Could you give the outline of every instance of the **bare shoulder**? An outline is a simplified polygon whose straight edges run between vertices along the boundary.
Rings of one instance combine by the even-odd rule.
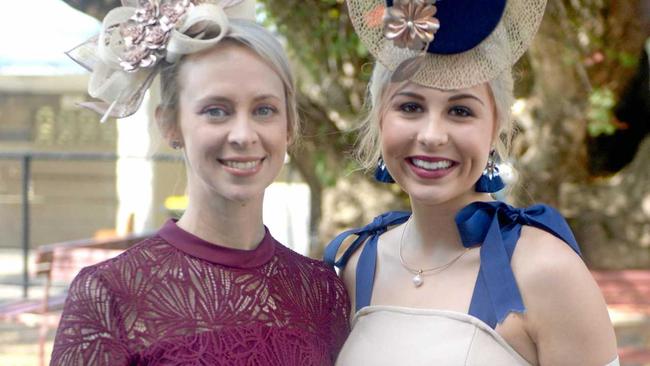
[[[363,243],[351,256],[344,267],[341,270],[339,274],[344,284],[347,291],[351,306],[352,313],[356,307],[356,298],[355,294],[356,288],[356,270],[358,263],[360,255],[366,243]],[[354,239],[348,239],[348,241],[352,241]]]
[[[545,231],[529,226],[523,226],[520,238],[517,244],[512,260],[512,268],[523,297],[528,297],[531,301],[524,302],[529,311],[543,310],[545,306],[566,306],[568,311],[573,310],[569,307],[575,301],[589,301],[604,306],[604,301],[596,284],[588,269],[580,256],[572,250],[570,246],[560,239]]]
[[[520,286],[525,285],[535,286],[546,283],[550,280],[556,280],[562,282],[588,280],[592,278],[580,256],[566,243],[557,237],[543,230],[530,226],[523,226],[512,261],[512,265],[517,277]],[[576,278],[567,274],[582,274],[584,278]]]
[[[370,239],[369,237],[365,242],[360,245],[351,255],[345,266],[341,270],[339,274],[344,283],[349,295],[349,297],[353,313],[356,306],[356,275],[359,259],[362,252]],[[388,227],[388,230],[379,236],[378,240],[377,251],[378,249],[377,261],[380,261],[382,249],[387,241],[392,243],[395,239],[396,234],[399,230],[395,230],[399,225]],[[350,244],[356,237],[352,238],[348,238],[344,244]],[[339,251],[339,256],[342,255],[343,251]]]
[[[538,357],[541,364],[565,365],[570,359],[573,364],[598,365],[606,364],[614,359],[616,352],[616,343],[613,330],[601,292],[588,269],[578,254],[573,251],[569,245],[553,235],[537,228],[524,226],[512,259],[512,267],[526,307],[526,330],[534,341],[538,350]]]

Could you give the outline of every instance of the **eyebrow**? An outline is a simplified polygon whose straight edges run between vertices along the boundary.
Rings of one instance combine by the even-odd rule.
[[[401,92],[395,93],[391,99],[394,99],[395,97],[402,96],[409,97],[423,101],[426,99],[421,95],[413,92],[403,91]]]
[[[276,99],[280,101],[282,98],[274,94],[261,94],[263,95],[256,96],[253,101],[257,101],[267,99]]]
[[[223,102],[227,103],[232,102],[231,98],[223,96],[209,95],[199,99],[198,100],[199,103],[212,102]],[[274,94],[260,94],[262,95],[255,96],[253,100],[255,102],[262,100],[271,99],[275,99],[281,101],[280,97]]]
[[[459,94],[449,97],[448,101],[455,101],[465,99],[473,99],[477,101],[482,105],[484,106],[485,105],[483,101],[481,99],[474,95],[470,94]]]
[[[473,99],[477,101],[482,105],[485,105],[483,101],[475,95],[465,93],[463,94],[459,94],[453,95],[447,99],[450,101],[455,101],[465,99]],[[417,93],[413,92],[405,91],[395,93],[391,99],[392,99],[398,96],[403,96],[413,98],[422,101],[426,101],[425,97]],[[454,90],[449,90],[449,92],[454,92]]]

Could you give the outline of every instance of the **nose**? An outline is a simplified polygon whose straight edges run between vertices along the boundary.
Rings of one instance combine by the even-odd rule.
[[[425,146],[441,146],[447,143],[449,138],[448,135],[447,126],[445,125],[445,121],[440,118],[434,117],[429,117],[426,121],[421,127],[420,131],[418,133],[417,139],[419,143]]]
[[[239,113],[236,118],[232,120],[231,128],[228,134],[228,142],[232,145],[239,148],[243,148],[257,143],[259,137],[254,125],[255,122],[245,113]]]

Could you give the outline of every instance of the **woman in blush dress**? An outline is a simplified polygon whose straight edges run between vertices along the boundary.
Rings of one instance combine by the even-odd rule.
[[[71,285],[54,344],[51,365],[332,365],[349,330],[349,301],[344,287],[335,272],[319,261],[303,257],[276,241],[262,223],[262,205],[265,188],[271,184],[283,165],[288,144],[297,137],[298,127],[293,79],[282,46],[267,30],[253,23],[255,5],[247,1],[196,2],[178,1],[160,4],[152,1],[115,9],[107,15],[100,39],[72,51],[71,56],[92,69],[90,93],[105,102],[88,106],[111,116],[123,117],[135,111],[155,74],[161,72],[162,102],[155,115],[165,140],[175,149],[182,149],[186,164],[189,204],[179,221],[169,220],[154,236],[139,243],[113,259],[83,269]]]
[[[504,187],[498,173],[497,158],[505,156],[511,130],[509,110],[513,99],[512,65],[522,55],[540,23],[546,3],[540,0],[454,1],[406,0],[348,0],[351,18],[365,46],[378,60],[369,86],[371,110],[360,135],[359,155],[365,168],[377,166],[376,177],[383,182],[395,182],[410,196],[411,212],[387,212],[367,226],[342,233],[326,248],[325,261],[340,268],[355,311],[351,333],[338,358],[337,365],[492,365],[507,366],[536,365],[618,365],[615,337],[602,295],[579,255],[579,248],[566,222],[557,211],[543,204],[517,209],[490,196]],[[350,235],[357,236],[341,256],[337,251]]]

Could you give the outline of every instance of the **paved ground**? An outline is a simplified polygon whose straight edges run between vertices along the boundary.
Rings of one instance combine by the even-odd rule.
[[[650,313],[643,309],[627,308],[618,306],[610,308],[610,316],[615,326],[623,366],[650,366]],[[0,366],[33,366],[38,365],[38,339],[39,329],[36,324],[32,325],[9,324],[0,322]],[[22,295],[21,279],[22,281],[20,253],[15,251],[0,250],[0,304],[4,302],[19,299]],[[55,330],[51,328],[47,335],[48,340],[46,346],[47,364],[51,351]],[[42,291],[41,284],[37,284],[29,290],[30,298],[40,298]],[[55,288],[54,292],[61,292],[62,288]],[[610,294],[612,289],[608,288],[605,292]],[[615,297],[621,299],[620,295]]]
[[[38,336],[38,328],[12,324],[4,324],[0,323],[0,364],[4,366],[34,366],[38,365],[38,346],[37,342]],[[48,341],[46,344],[46,366],[49,362],[49,356],[51,352],[55,330],[48,331]]]

